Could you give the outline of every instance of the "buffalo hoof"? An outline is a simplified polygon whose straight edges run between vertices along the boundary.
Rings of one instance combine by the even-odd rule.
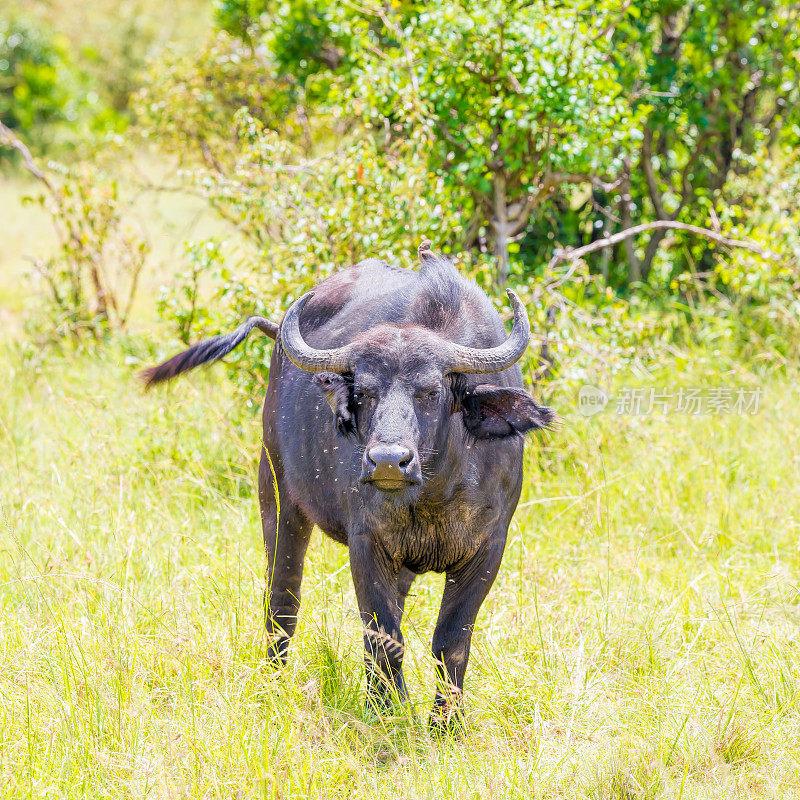
[[[268,647],[267,656],[267,662],[270,667],[274,669],[282,669],[287,663],[289,641],[288,637],[282,637],[271,642]]]
[[[462,707],[446,707],[434,705],[428,723],[431,733],[438,738],[460,738],[465,734],[466,726]]]
[[[365,714],[374,721],[384,718],[388,716],[397,715],[406,706],[408,699],[404,689],[400,690],[394,687],[388,687],[383,690],[368,692],[365,704]]]

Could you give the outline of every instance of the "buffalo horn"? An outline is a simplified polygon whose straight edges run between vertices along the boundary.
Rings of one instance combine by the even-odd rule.
[[[315,293],[309,292],[297,300],[286,313],[281,323],[279,331],[279,338],[284,351],[290,360],[299,368],[309,372],[328,371],[341,374],[350,370],[350,358],[348,346],[331,349],[316,349],[308,345],[303,338],[299,326],[300,315],[305,304]]]
[[[512,305],[514,316],[512,331],[503,343],[495,347],[487,349],[477,349],[454,344],[450,345],[450,357],[448,367],[449,372],[478,374],[499,372],[509,368],[521,358],[528,346],[530,334],[530,325],[525,307],[516,293],[508,288],[507,294]]]

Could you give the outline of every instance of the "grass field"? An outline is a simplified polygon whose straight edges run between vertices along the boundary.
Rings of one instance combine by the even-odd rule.
[[[583,798],[629,800],[664,798],[800,798],[800,384],[795,366],[770,374],[764,364],[780,360],[769,342],[733,324],[729,330],[708,319],[704,350],[670,367],[649,362],[621,382],[650,380],[659,388],[745,386],[762,390],[759,414],[625,416],[610,409],[589,419],[579,415],[573,391],[552,390],[561,426],[527,447],[525,485],[499,578],[479,617],[466,684],[467,729],[462,739],[434,738],[425,725],[434,689],[429,648],[444,578],[430,574],[416,581],[406,606],[406,670],[412,703],[380,721],[365,713],[361,631],[345,550],[315,532],[306,568],[300,623],[285,670],[275,671],[267,662],[261,603],[264,567],[255,483],[260,440],[258,416],[248,416],[219,367],[146,395],[133,377],[141,366],[168,352],[154,315],[158,289],[184,262],[184,240],[220,235],[234,251],[243,242],[195,196],[142,189],[144,183],[175,185],[173,160],[145,151],[115,165],[134,220],[151,244],[130,331],[108,346],[41,348],[27,337],[24,320],[42,306],[25,257],[46,257],[56,241],[45,212],[18,200],[37,189],[22,173],[0,180],[0,550],[0,798],[299,800]],[[213,6],[204,0],[93,0],[19,0],[18,7],[63,35],[77,64],[110,92],[121,92],[145,62],[169,45],[189,53],[210,34]],[[720,354],[734,339],[751,343],[741,349],[761,373]]]
[[[608,411],[586,421],[567,398],[554,398],[564,422],[559,430],[529,446],[526,483],[500,576],[479,618],[467,680],[468,732],[463,741],[436,740],[424,725],[433,687],[429,647],[442,579],[431,575],[416,582],[407,607],[408,675],[413,706],[380,724],[365,714],[359,626],[345,551],[315,533],[307,566],[301,621],[286,670],[274,673],[266,664],[261,608],[263,566],[254,479],[259,443],[258,418],[242,418],[220,372],[209,371],[166,391],[142,393],[132,379],[140,357],[136,348],[38,354],[7,342],[0,353],[5,385],[0,395],[0,796],[92,798],[509,798],[524,797],[669,798],[800,797],[800,655],[798,651],[800,482],[798,390],[792,376],[768,379],[758,415],[626,417]],[[726,376],[697,374],[692,380],[726,384]]]

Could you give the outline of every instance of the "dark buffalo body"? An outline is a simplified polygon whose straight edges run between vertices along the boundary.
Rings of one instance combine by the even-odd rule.
[[[282,661],[296,624],[305,551],[314,525],[349,549],[354,584],[365,631],[370,701],[380,706],[405,693],[402,674],[403,644],[401,620],[405,598],[415,575],[430,571],[447,573],[441,610],[432,642],[438,666],[434,721],[446,720],[458,707],[475,619],[500,565],[509,523],[520,496],[524,432],[548,425],[553,414],[525,393],[517,361],[528,340],[527,319],[515,295],[515,327],[510,338],[486,294],[461,276],[450,262],[423,251],[420,271],[397,268],[370,258],[323,281],[285,316],[273,353],[263,417],[265,452],[261,456],[259,487],[267,561],[267,624],[273,657]],[[213,360],[233,348],[253,326],[252,320],[233,334],[200,344],[147,374],[152,383],[194,366],[191,350],[206,346],[201,361]],[[279,494],[280,520],[276,519],[275,485]],[[269,333],[266,320],[257,326]]]

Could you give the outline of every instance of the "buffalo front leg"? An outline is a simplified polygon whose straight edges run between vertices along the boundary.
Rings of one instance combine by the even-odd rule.
[[[401,622],[403,617],[406,600],[412,584],[417,577],[415,573],[405,567],[401,567],[398,576],[398,596],[397,601]]]
[[[440,611],[433,637],[432,650],[436,665],[436,691],[430,723],[433,728],[454,730],[460,727],[462,720],[463,682],[469,656],[474,625],[481,606],[496,577],[502,557],[505,535],[501,541],[491,542],[463,567],[447,574]]]
[[[404,599],[410,582],[404,576],[403,587],[398,586],[398,572],[393,566],[384,549],[368,535],[351,535],[349,541],[350,563],[360,615],[364,628],[365,661],[368,691],[368,703],[371,708],[378,711],[386,710],[397,700],[406,700],[407,694],[402,669],[404,646],[400,625]]]
[[[296,628],[304,561],[312,528],[311,524],[290,500],[287,493],[280,491],[281,480],[277,481],[278,490],[277,497],[270,463],[266,453],[262,452],[259,474],[259,490],[263,535],[266,554],[266,583],[264,595],[266,629],[269,643],[268,659],[278,664],[285,663],[289,642]]]

